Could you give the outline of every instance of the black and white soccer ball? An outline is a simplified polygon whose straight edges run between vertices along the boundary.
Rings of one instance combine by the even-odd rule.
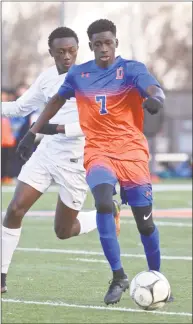
[[[151,271],[144,271],[137,274],[132,280],[130,286],[130,295],[134,302],[141,308],[145,310],[153,310],[158,309],[163,307],[170,297],[171,291],[170,285],[168,281],[164,275],[159,272],[150,270]]]

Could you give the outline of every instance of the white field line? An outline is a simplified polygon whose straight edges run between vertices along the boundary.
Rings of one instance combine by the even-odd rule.
[[[155,224],[159,226],[163,226],[180,227],[191,227],[192,229],[192,223],[184,222],[179,222],[163,221],[159,221],[155,220]],[[136,222],[133,220],[122,220],[121,218],[121,224],[129,224],[136,225]]]
[[[103,263],[107,264],[109,263],[105,260],[96,259],[90,258],[92,259],[80,258],[69,258],[69,260],[74,261],[89,263]],[[172,259],[170,258],[169,260],[178,260],[180,259],[175,259],[173,256]]]
[[[192,184],[182,184],[178,183],[180,184],[154,184],[152,185],[153,189],[154,192],[158,192],[173,191],[179,191],[177,192],[184,191],[192,191]],[[15,186],[2,186],[1,190],[2,190],[3,194],[4,193],[14,192],[15,188]],[[48,190],[48,192],[58,192],[59,188],[56,186],[51,186]],[[117,192],[119,192],[119,188],[117,186]]]
[[[8,299],[2,298],[2,302],[10,303],[14,303],[39,305],[59,307],[75,308],[90,309],[96,310],[115,311],[125,312],[142,313],[154,314],[165,315],[184,316],[192,316],[192,314],[191,313],[179,312],[174,312],[156,311],[147,311],[139,309],[126,308],[116,307],[110,307],[100,306],[90,305],[70,304],[62,302],[58,302],[44,301],[46,302],[40,301],[32,301],[22,300]]]
[[[101,252],[94,251],[78,250],[57,249],[50,249],[32,248],[17,248],[18,251],[27,252],[33,252],[52,253],[58,253],[67,254],[90,255],[94,255],[103,256],[105,255]],[[162,259],[169,260],[181,260],[192,261],[192,257],[188,256],[164,256],[163,254]],[[122,257],[133,258],[145,258],[145,255],[143,254],[134,254],[122,253],[121,255]]]
[[[78,258],[70,258],[67,260],[74,261],[82,262],[95,263],[103,263],[108,264],[108,262],[106,260],[94,259]]]

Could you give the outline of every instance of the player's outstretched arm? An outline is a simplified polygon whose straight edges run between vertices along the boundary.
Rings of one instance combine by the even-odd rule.
[[[41,89],[41,82],[42,76],[40,75],[36,80],[24,94],[15,101],[7,102],[2,102],[1,109],[1,114],[6,117],[15,117],[19,116],[24,117],[35,111],[39,109],[43,109],[45,105],[44,100],[45,102],[45,99]]]
[[[16,117],[20,116],[24,117],[31,113],[33,110],[30,109],[30,111],[23,110],[21,106],[16,102],[18,101],[14,101],[10,102],[2,102],[1,105],[1,115],[7,117]]]

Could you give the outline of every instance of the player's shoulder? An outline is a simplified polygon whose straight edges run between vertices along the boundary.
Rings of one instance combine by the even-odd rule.
[[[141,67],[141,68],[145,67],[145,64],[141,62],[136,60],[132,60],[124,59],[122,57],[122,60],[126,67],[130,68]]]
[[[52,66],[41,72],[38,77],[37,77],[35,82],[40,88],[44,87],[44,84],[48,82],[54,78],[58,76],[58,74],[56,66],[54,66],[56,65]]]
[[[125,70],[128,76],[129,75],[135,75],[139,73],[147,73],[147,68],[145,64],[139,61],[135,60],[122,59],[122,63],[124,64]]]
[[[55,65],[54,65],[41,72],[39,76],[38,75],[39,80],[43,80],[51,78],[53,78],[53,77],[58,75],[57,69]]]

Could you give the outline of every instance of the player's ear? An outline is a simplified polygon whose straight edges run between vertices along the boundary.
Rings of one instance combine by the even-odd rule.
[[[53,50],[49,49],[49,54],[50,52],[51,57],[53,57],[52,51]]]
[[[118,47],[119,43],[118,39],[116,37],[116,49]]]
[[[92,52],[93,50],[92,43],[90,41],[89,43],[89,47]]]

